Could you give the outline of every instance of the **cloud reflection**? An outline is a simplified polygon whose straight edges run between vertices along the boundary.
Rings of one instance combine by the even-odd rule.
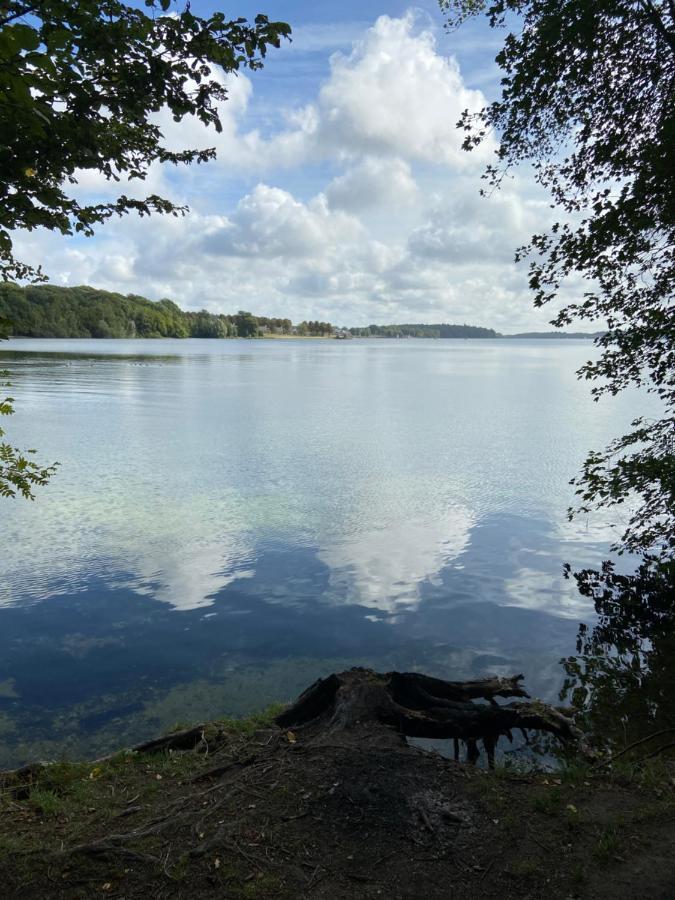
[[[414,609],[420,604],[422,586],[434,582],[444,568],[460,555],[468,545],[475,519],[469,508],[457,506],[444,511],[438,518],[402,520],[391,523],[387,528],[362,532],[356,539],[334,541],[319,550],[318,556],[330,569],[329,581],[334,602],[358,604],[392,614],[401,608]]]
[[[137,575],[126,584],[138,593],[149,596],[182,612],[213,606],[215,595],[236,580],[255,577],[255,570],[252,564],[252,553],[237,537],[229,537],[229,547],[223,540],[199,545],[185,544],[179,552],[168,555],[159,548],[156,557],[145,553],[131,564]]]

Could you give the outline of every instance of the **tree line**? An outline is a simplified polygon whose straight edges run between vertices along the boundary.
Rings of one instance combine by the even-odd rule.
[[[360,337],[390,337],[399,338],[406,337],[429,338],[496,338],[502,336],[494,330],[489,328],[467,325],[437,324],[423,324],[382,325],[371,325],[361,328],[350,328],[349,330],[352,335]]]
[[[134,294],[124,295],[84,286],[74,287],[59,287],[51,285],[32,285],[21,287],[14,284],[0,284],[0,317],[8,321],[7,329],[13,336],[57,338],[188,338],[258,337],[267,333],[292,334],[295,329],[290,319],[260,316],[241,310],[234,314],[214,314],[205,310],[185,311],[168,298],[154,302]],[[329,323],[304,322],[296,329],[299,334],[319,335],[333,330]]]
[[[7,320],[7,331],[14,336],[41,338],[213,338],[260,337],[266,334],[310,336],[329,336],[341,331],[329,322],[310,320],[294,325],[291,319],[260,316],[241,310],[234,314],[215,314],[203,309],[199,311],[185,311],[168,298],[155,302],[135,294],[123,295],[86,286],[61,287],[48,284],[21,286],[11,283],[0,284],[0,320]],[[482,338],[496,338],[502,336],[492,329],[468,325],[428,324],[372,325],[347,329],[355,337]]]

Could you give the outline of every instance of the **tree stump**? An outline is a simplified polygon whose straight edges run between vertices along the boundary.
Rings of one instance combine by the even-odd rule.
[[[459,741],[467,746],[467,761],[474,763],[479,758],[478,741],[482,742],[491,768],[494,763],[494,751],[500,736],[511,738],[513,729],[520,729],[526,738],[529,730],[551,733],[565,744],[573,744],[583,753],[588,753],[582,733],[562,711],[537,700],[532,700],[522,685],[523,676],[493,677],[475,681],[451,682],[416,673],[394,672],[380,673],[364,668],[356,668],[317,680],[287,709],[276,718],[277,725],[285,729],[308,729],[313,743],[349,742],[372,743],[403,742],[406,737],[454,739],[455,759],[459,758]],[[528,698],[528,702],[497,703],[496,698]]]

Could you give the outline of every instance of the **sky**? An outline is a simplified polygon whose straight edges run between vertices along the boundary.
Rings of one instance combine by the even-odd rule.
[[[262,12],[293,27],[293,42],[270,52],[264,70],[225,76],[230,98],[222,107],[223,132],[219,134],[190,118],[177,125],[166,115],[159,118],[170,148],[216,147],[218,159],[207,164],[180,168],[152,165],[145,182],[133,181],[123,189],[133,197],[156,192],[191,208],[185,218],[128,216],[102,226],[93,238],[59,236],[45,232],[16,235],[16,255],[33,264],[40,262],[54,284],[82,284],[159,299],[169,297],[185,308],[227,313],[246,308],[260,315],[327,320],[341,326],[411,322],[446,322],[482,325],[507,333],[522,330],[548,330],[554,309],[534,311],[527,285],[527,266],[513,263],[514,249],[551,222],[551,204],[528,170],[517,171],[489,198],[480,197],[481,176],[497,145],[494,137],[475,153],[463,152],[457,122],[464,108],[476,110],[498,95],[500,74],[494,60],[504,35],[475,20],[449,33],[435,0],[412,6],[402,2],[292,2],[240,0],[224,11],[233,18]],[[80,175],[77,198],[89,202],[113,197],[120,188],[91,172]],[[202,15],[215,8],[212,0],[192,0],[192,10]]]

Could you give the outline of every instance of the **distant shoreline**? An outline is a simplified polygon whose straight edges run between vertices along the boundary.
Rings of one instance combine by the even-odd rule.
[[[208,340],[229,341],[233,340],[258,341],[336,341],[335,334],[263,334],[250,337],[207,338],[199,337],[168,337],[164,335],[136,335],[132,337],[107,337],[46,335],[12,334],[8,339],[14,341],[177,341],[181,342],[189,340],[197,341]],[[528,334],[498,334],[488,337],[440,337],[433,335],[412,337],[407,335],[399,337],[385,334],[353,335],[347,340],[363,341],[367,340],[390,341],[500,341],[504,340],[539,341],[593,341],[599,335],[584,333],[576,334],[572,333],[552,334],[548,332],[535,332]],[[0,353],[6,348],[0,342]]]
[[[286,339],[299,338],[350,340],[354,338],[423,339],[495,339],[592,340],[602,333],[535,331],[502,334],[489,327],[445,322],[429,323],[372,324],[363,326],[345,326],[317,320],[305,320],[295,325],[290,318],[269,317],[242,310],[229,314],[198,310],[184,310],[171,300],[152,301],[137,295],[122,295],[85,286],[65,287],[46,284],[24,286],[8,283],[0,285],[0,319],[6,332],[13,331],[13,337],[40,339],[76,339],[195,338],[225,339],[240,338]]]
[[[511,334],[498,333],[489,337],[467,337],[412,336],[370,335],[366,336],[352,335],[348,340],[428,341],[504,340],[587,340],[592,341],[602,333],[556,333],[543,332],[539,333]],[[9,339],[16,341],[45,340],[64,341],[94,341],[179,340],[205,340],[200,337],[191,337],[183,338],[158,335],[120,337],[58,336],[30,335],[23,334],[19,335],[10,335]],[[246,340],[279,341],[336,341],[335,335],[262,334],[250,337],[206,338],[213,340],[231,340],[235,339]],[[4,345],[0,344],[0,353]]]

